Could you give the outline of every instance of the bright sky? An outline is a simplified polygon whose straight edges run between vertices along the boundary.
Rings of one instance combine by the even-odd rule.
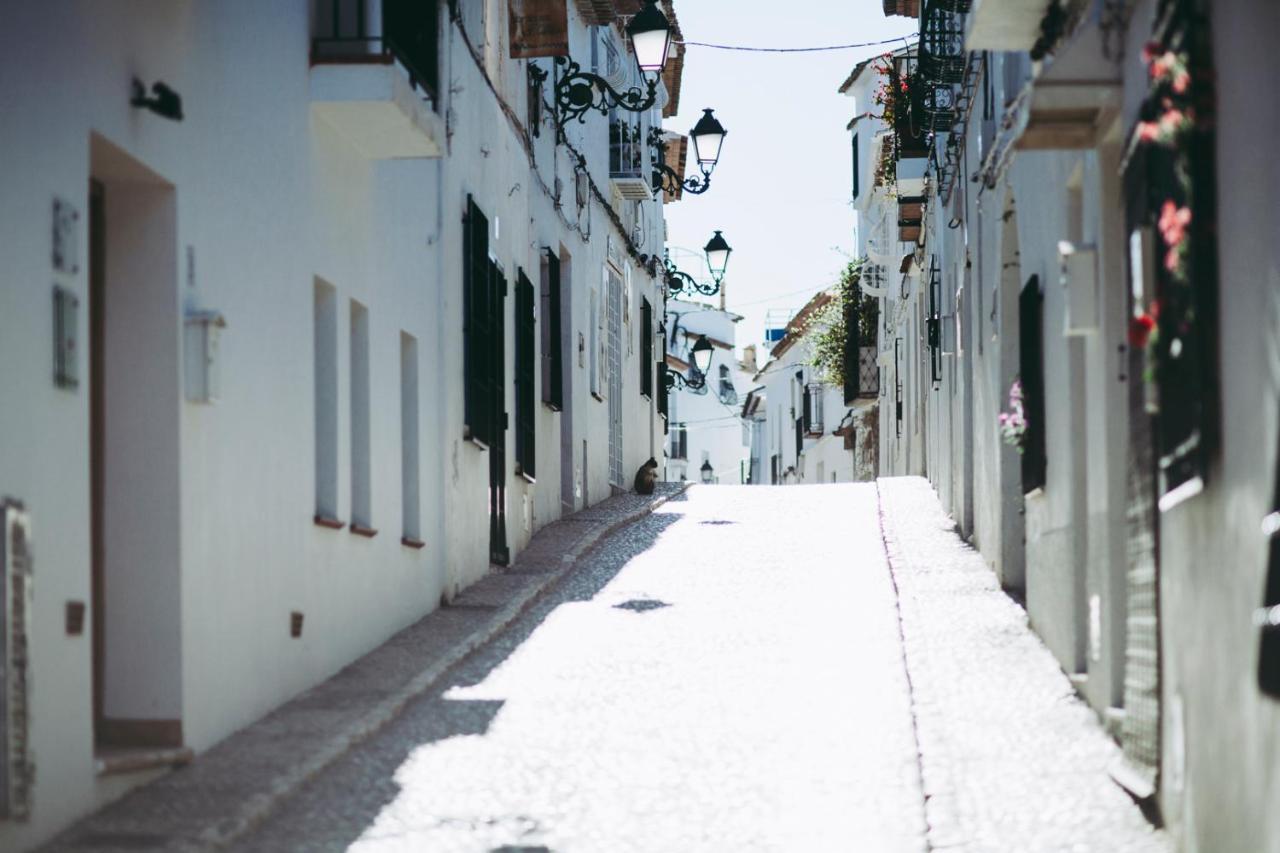
[[[835,282],[852,249],[851,170],[850,138],[845,126],[853,115],[853,101],[835,91],[858,61],[889,49],[893,45],[825,52],[788,54],[729,51],[688,45],[678,115],[663,121],[666,128],[687,134],[705,107],[711,107],[728,132],[709,191],[702,195],[689,195],[665,208],[669,246],[699,250],[718,228],[734,249],[726,276],[728,309],[746,317],[738,326],[738,347],[762,341],[766,310],[777,308],[798,310],[812,294]],[[913,19],[883,16],[881,0],[792,0],[788,4],[761,0],[676,0],[675,7],[686,40],[758,47],[805,47],[878,41],[914,33]]]

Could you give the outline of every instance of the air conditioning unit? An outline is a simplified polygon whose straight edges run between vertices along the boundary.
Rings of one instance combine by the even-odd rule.
[[[1064,336],[1081,336],[1097,332],[1099,327],[1099,304],[1096,248],[1092,246],[1079,246],[1063,240],[1059,244],[1060,280],[1066,294],[1066,309],[1064,321]]]
[[[4,498],[0,503],[0,820],[26,820],[30,815],[34,768],[30,746],[30,653],[29,642],[33,602],[30,520],[21,503]]]

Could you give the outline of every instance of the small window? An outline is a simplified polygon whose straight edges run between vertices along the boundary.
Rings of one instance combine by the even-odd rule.
[[[859,136],[855,133],[852,137],[852,198],[857,199],[860,194],[859,147]]]
[[[400,332],[401,380],[401,438],[402,486],[402,541],[409,543],[420,541],[419,464],[419,429],[418,352],[417,339],[405,332]]]
[[[314,390],[315,412],[315,514],[318,519],[336,520],[338,516],[338,359],[337,350],[338,328],[338,307],[335,288],[317,278],[314,283]]]
[[[353,299],[350,303],[350,384],[351,522],[352,528],[372,528],[371,507],[370,361],[368,309]]]
[[[687,459],[688,439],[687,428],[683,425],[677,425],[672,428],[670,434],[670,458],[675,459]]]

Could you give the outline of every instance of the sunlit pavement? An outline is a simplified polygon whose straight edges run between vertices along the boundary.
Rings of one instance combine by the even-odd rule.
[[[1006,597],[971,573],[973,556],[945,526],[930,492],[912,480],[890,496],[900,503],[885,519],[913,532],[891,534],[896,574],[888,568],[875,484],[798,487],[697,487],[610,538],[512,628],[469,658],[393,723],[302,788],[236,849],[248,850],[471,851],[516,850],[628,851],[746,850],[821,851],[1012,850],[1161,850],[1162,840],[1104,774],[1114,748],[1078,700],[1054,687],[1063,677]],[[973,630],[956,628],[955,647],[937,657],[964,656],[963,643],[988,643],[990,630],[1022,632],[1006,651],[974,650],[974,665],[998,669],[974,682],[991,695],[952,687],[950,673],[925,663],[946,626],[912,627],[955,590],[901,576],[926,552],[935,577],[954,559],[981,616]],[[1040,724],[1056,726],[1045,746],[1075,743],[1065,754],[1050,755],[1026,732]],[[912,683],[904,657],[894,577],[903,590]],[[1001,714],[1020,714],[1014,738],[1000,739]],[[981,746],[954,742],[966,736],[991,739]],[[967,612],[950,605],[948,618],[964,622]],[[913,714],[912,694],[928,703]]]

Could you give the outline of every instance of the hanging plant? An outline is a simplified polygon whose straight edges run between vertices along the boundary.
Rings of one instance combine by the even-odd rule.
[[[1015,448],[1021,455],[1025,448],[1028,425],[1024,409],[1024,397],[1020,379],[1016,377],[1010,387],[1008,398],[1008,411],[1001,412],[998,416],[998,421],[1001,437],[1005,443]]]
[[[878,298],[865,295],[859,286],[865,260],[857,259],[848,264],[841,275],[837,298],[832,300],[813,315],[804,329],[804,333],[810,344],[812,355],[810,364],[819,370],[824,381],[835,386],[846,385],[846,366],[859,364],[855,354],[851,360],[847,351],[851,340],[848,328],[851,313],[858,324],[858,341],[875,342],[878,322]]]
[[[1143,286],[1143,300],[1135,305],[1129,328],[1129,343],[1145,353],[1146,409],[1156,414],[1154,438],[1159,451],[1160,491],[1165,498],[1185,482],[1205,477],[1218,433],[1217,296],[1217,190],[1215,174],[1214,88],[1211,41],[1203,5],[1188,0],[1158,0],[1155,37],[1140,52],[1149,85],[1134,132],[1133,172],[1141,221],[1155,232],[1155,256],[1148,271],[1152,287]]]
[[[1143,109],[1144,119],[1138,122],[1135,133],[1139,145],[1154,147],[1163,153],[1171,180],[1164,182],[1156,202],[1159,206],[1156,224],[1162,245],[1161,263],[1169,286],[1160,300],[1152,299],[1148,305],[1135,307],[1128,334],[1130,345],[1147,351],[1151,367],[1144,375],[1148,382],[1155,381],[1170,358],[1177,359],[1183,350],[1178,336],[1190,330],[1195,320],[1194,301],[1191,291],[1191,230],[1193,222],[1193,192],[1191,148],[1198,117],[1189,55],[1185,51],[1170,49],[1153,40],[1142,49],[1141,58],[1147,69],[1150,87]],[[1167,344],[1161,328],[1169,332]]]
[[[881,78],[873,95],[873,102],[881,111],[878,117],[890,127],[888,143],[882,147],[874,175],[875,184],[884,187],[892,196],[896,191],[896,167],[900,147],[898,143],[898,126],[910,109],[911,85],[908,78],[899,74],[892,53],[884,53],[873,66]]]

